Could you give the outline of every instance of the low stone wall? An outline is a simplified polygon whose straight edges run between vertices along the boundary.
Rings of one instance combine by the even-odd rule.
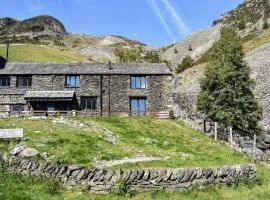
[[[240,178],[251,182],[256,176],[256,167],[252,164],[230,166],[226,166],[211,168],[190,168],[168,169],[138,169],[120,170],[108,169],[88,169],[80,166],[55,165],[48,163],[44,163],[36,161],[25,160],[20,157],[12,157],[8,158],[4,156],[0,155],[0,163],[6,165],[11,171],[38,176],[40,177],[57,179],[65,187],[79,187],[84,188],[93,193],[108,193],[113,191],[123,183],[129,190],[144,191],[148,191],[154,189],[158,189],[167,188],[171,189],[186,188],[193,186],[204,186],[212,184],[231,184]]]

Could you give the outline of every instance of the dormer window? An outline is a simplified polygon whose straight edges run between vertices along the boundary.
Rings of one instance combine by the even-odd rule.
[[[3,87],[9,87],[10,85],[10,76],[2,75],[0,77],[0,86]]]
[[[76,88],[80,87],[80,76],[78,75],[66,75],[65,80],[65,86],[71,88]]]
[[[134,89],[145,89],[146,87],[146,76],[131,76],[131,88]]]

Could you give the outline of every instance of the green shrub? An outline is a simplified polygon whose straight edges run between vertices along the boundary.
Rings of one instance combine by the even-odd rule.
[[[150,51],[146,52],[146,53],[143,59],[147,62],[150,63],[159,63],[160,61],[160,57],[158,52],[154,50]]]
[[[194,60],[189,56],[185,56],[181,63],[179,63],[176,69],[176,73],[179,73],[193,66],[194,64]]]
[[[58,181],[54,179],[50,179],[48,182],[48,190],[50,194],[54,195],[58,193],[59,193],[60,187],[60,185]]]

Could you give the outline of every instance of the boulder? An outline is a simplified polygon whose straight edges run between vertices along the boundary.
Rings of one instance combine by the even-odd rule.
[[[32,157],[37,156],[39,152],[34,148],[25,148],[20,154],[21,156],[26,157]]]
[[[19,146],[15,148],[10,151],[10,154],[15,155],[15,156],[20,154],[24,149],[24,147],[23,146]]]

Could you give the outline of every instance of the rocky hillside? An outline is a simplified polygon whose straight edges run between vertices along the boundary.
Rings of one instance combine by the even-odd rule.
[[[201,56],[211,48],[214,42],[218,40],[220,36],[220,31],[221,25],[219,24],[214,26],[207,29],[200,30],[193,33],[187,37],[180,41],[166,48],[161,48],[160,50],[162,59],[170,61],[173,67],[175,67],[184,57],[188,55],[190,56],[195,60],[199,59],[200,57]]]
[[[256,33],[260,32],[264,29],[269,27],[270,21],[270,1],[268,0],[245,0],[244,2],[235,9],[229,12],[224,14],[219,20],[214,21],[214,24],[223,24],[233,26],[239,29],[240,33],[244,35],[246,35],[252,33]]]
[[[63,24],[57,19],[51,16],[45,15],[37,16],[29,19],[19,20],[7,17],[0,19],[0,43],[4,43],[8,41],[19,44],[28,44],[45,45],[58,50],[69,53],[74,53],[85,57],[89,60],[95,62],[108,62],[109,60],[115,62],[114,49],[118,46],[131,47],[142,46],[148,49],[152,49],[152,47],[147,46],[141,42],[133,40],[120,36],[111,35],[109,36],[100,36],[81,34],[75,34],[67,32]]]
[[[192,33],[192,34],[180,41],[175,44],[160,49],[161,54],[163,59],[171,62],[173,67],[180,63],[184,57],[188,55],[192,57],[194,60],[198,60],[202,55],[210,49],[215,41],[219,39],[219,31],[222,26],[232,26],[238,29],[240,34],[243,38],[252,35],[252,36],[260,34],[264,29],[268,29],[270,26],[270,0],[246,0],[233,10],[222,15],[220,19],[214,21],[212,27]]]
[[[1,34],[0,40],[16,40],[14,39],[21,40],[38,40],[39,38],[47,36],[48,37],[53,37],[59,36],[57,37],[62,37],[67,34],[67,33],[63,24],[58,20],[50,16],[45,15],[41,15],[41,16],[34,17],[29,19],[22,20],[22,21],[15,19],[7,17],[8,18],[1,18],[0,21],[0,36]]]

